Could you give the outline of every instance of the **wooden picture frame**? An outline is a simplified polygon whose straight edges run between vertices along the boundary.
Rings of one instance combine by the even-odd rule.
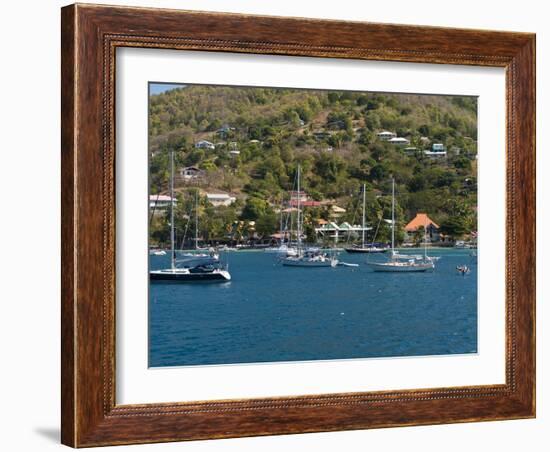
[[[62,8],[62,415],[62,443],[76,447],[358,429],[397,426],[527,418],[535,417],[535,38],[533,34],[396,25],[88,5],[77,4]],[[506,69],[506,257],[506,384],[500,385],[268,398],[191,403],[182,402],[120,406],[115,403],[115,112],[115,50],[119,47],[135,47],[338,58],[501,67]]]

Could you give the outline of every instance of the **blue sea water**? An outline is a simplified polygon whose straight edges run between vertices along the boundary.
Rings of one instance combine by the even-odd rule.
[[[219,284],[151,284],[149,295],[149,367],[294,361],[477,353],[477,263],[468,250],[431,250],[430,255],[441,256],[434,273],[375,273],[365,265],[366,255],[341,253],[340,260],[361,264],[358,268],[302,268],[281,266],[272,253],[242,251],[227,253],[222,258],[229,263],[232,281]],[[169,266],[169,256],[150,256],[151,269]],[[456,266],[465,264],[473,270],[470,274],[461,277],[455,270]]]

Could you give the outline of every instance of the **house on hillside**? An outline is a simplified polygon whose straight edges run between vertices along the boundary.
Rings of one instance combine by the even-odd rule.
[[[308,199],[304,201],[300,201],[300,206],[301,208],[310,207],[315,207],[313,208],[321,207],[325,204],[324,203],[320,201],[316,201]],[[298,200],[296,199],[295,200],[291,200],[289,201],[289,205],[292,209],[293,208],[298,206]]]
[[[294,191],[290,191],[290,203],[296,203],[299,199],[302,203],[308,200],[308,197],[305,191],[298,191],[292,190]]]
[[[388,141],[391,139],[396,137],[396,133],[388,131],[380,131],[382,132],[378,132],[377,135],[378,139],[382,141]]]
[[[447,157],[447,152],[446,150],[440,151],[435,151],[425,150],[424,153],[427,157],[434,158],[443,158]]]
[[[235,131],[235,128],[228,125],[229,124],[225,124],[217,130],[216,131],[217,135],[224,139],[233,131]]]
[[[332,205],[329,210],[329,214],[331,218],[339,218],[343,216],[346,212],[346,209],[343,208],[336,205]]]
[[[209,202],[215,207],[222,206],[228,206],[232,204],[236,201],[236,197],[229,194],[221,192],[215,193],[206,193],[206,197]]]
[[[202,149],[206,149],[213,150],[215,149],[215,145],[213,143],[206,140],[201,140],[195,143],[195,148]]]
[[[176,198],[172,198],[167,195],[155,194],[157,195],[149,195],[149,207],[151,210],[162,211],[170,207],[171,203],[176,204],[177,202]]]
[[[410,145],[410,140],[400,137],[395,137],[388,140],[387,139],[388,143],[393,144],[399,146],[406,146]]]
[[[426,230],[426,234],[427,242],[431,243],[440,241],[440,233],[439,231],[440,227],[425,213],[417,213],[415,217],[405,226],[405,230],[406,234],[405,241],[408,242],[413,242],[414,240],[415,233],[423,228]]]
[[[204,176],[204,171],[195,166],[189,166],[191,167],[186,167],[181,169],[180,172],[180,176],[186,181],[198,179]]]

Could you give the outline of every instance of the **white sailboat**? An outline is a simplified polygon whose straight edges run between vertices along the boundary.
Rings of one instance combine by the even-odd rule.
[[[374,243],[370,245],[366,245],[365,240],[365,230],[366,226],[365,219],[366,192],[366,184],[363,184],[362,192],[363,194],[362,217],[362,237],[361,246],[346,247],[345,251],[349,253],[384,253],[388,251],[387,247],[383,247],[375,246]]]
[[[426,241],[426,236],[424,242],[425,242],[424,255],[423,259],[417,259],[417,256],[400,255],[395,249],[395,182],[392,177],[392,207],[391,252],[388,260],[384,262],[367,262],[368,266],[375,271],[382,272],[421,272],[432,271],[435,267],[434,261],[427,256]]]
[[[176,283],[199,282],[222,282],[231,280],[231,276],[227,268],[223,268],[217,258],[211,257],[195,260],[197,261],[183,266],[177,266],[175,243],[174,206],[174,162],[173,151],[171,151],[171,167],[170,190],[171,207],[170,212],[170,232],[171,246],[170,267],[165,269],[153,270],[149,272],[151,282],[158,283],[167,283],[171,282]]]
[[[199,204],[198,195],[198,188],[195,193],[195,234],[194,241],[195,245],[194,247],[194,251],[184,253],[182,256],[188,258],[198,258],[202,257],[207,258],[209,257],[217,259],[219,258],[219,254],[216,249],[212,248],[213,247],[208,248],[204,247],[202,248],[198,246],[199,240],[199,215],[198,208]]]
[[[286,234],[286,228],[283,222],[283,209],[281,204],[280,221],[280,229],[279,229],[281,236],[278,246],[271,246],[264,249],[264,252],[269,253],[276,254],[280,257],[289,256],[297,256],[298,252],[296,247],[291,246],[285,242],[284,238]]]
[[[281,260],[282,265],[296,267],[336,267],[339,263],[337,258],[319,250],[305,249],[302,244],[302,229],[301,210],[300,189],[301,167],[298,165],[297,176],[297,220],[297,251],[296,255],[288,255]]]

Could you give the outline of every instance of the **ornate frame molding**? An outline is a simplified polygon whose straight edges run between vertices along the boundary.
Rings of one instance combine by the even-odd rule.
[[[535,172],[535,37],[531,34],[315,20],[84,5],[72,5],[62,9],[62,337],[62,442],[73,447],[321,431],[534,417],[535,411]],[[504,67],[506,71],[507,132],[506,287],[506,384],[500,385],[200,402],[118,406],[115,402],[115,134],[115,79],[116,49],[120,47],[142,47],[187,50],[288,55]]]

